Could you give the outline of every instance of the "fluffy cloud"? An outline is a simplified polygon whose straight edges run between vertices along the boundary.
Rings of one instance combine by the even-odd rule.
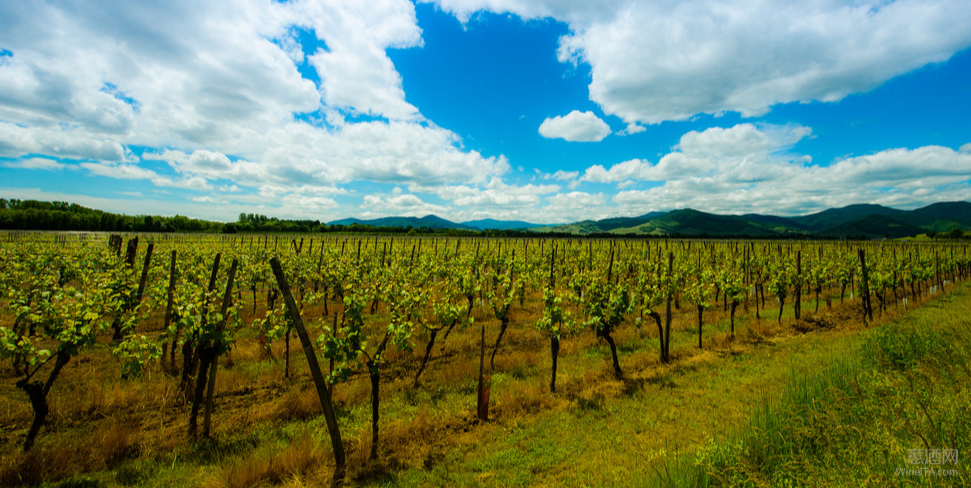
[[[44,170],[56,171],[71,167],[50,159],[44,158],[29,158],[27,159],[23,159],[1,162],[0,166],[11,168],[24,169],[37,169]]]
[[[838,161],[826,166],[811,164],[808,157],[790,153],[791,145],[810,133],[809,128],[794,126],[772,126],[759,128],[743,123],[730,129],[714,128],[700,133],[691,132],[683,136],[678,150],[663,156],[655,166],[641,160],[623,162],[608,169],[598,166],[589,167],[580,181],[605,182],[655,181],[663,184],[643,190],[622,190],[612,198],[625,214],[633,215],[655,210],[690,207],[701,210],[724,213],[765,212],[779,214],[797,214],[863,202],[905,207],[914,207],[942,200],[966,200],[971,198],[971,153],[938,146],[928,146],[911,149],[897,148]]]
[[[584,112],[574,110],[568,114],[545,119],[539,128],[539,133],[546,138],[561,138],[573,142],[599,142],[612,133],[609,126],[592,112],[588,111]]]
[[[211,187],[203,177],[192,176],[177,180],[160,175],[156,172],[142,167],[136,164],[124,163],[120,164],[106,163],[88,163],[78,165],[94,175],[118,179],[135,180],[149,180],[154,186],[180,188],[198,190],[205,190]]]
[[[361,216],[365,218],[370,218],[388,216],[400,216],[423,217],[430,214],[447,215],[451,209],[438,205],[430,204],[411,194],[396,194],[391,196],[373,195],[365,195],[364,200],[364,207],[369,210]]]
[[[748,117],[766,113],[774,104],[798,101],[836,101],[851,93],[868,91],[887,80],[927,64],[947,60],[954,53],[971,45],[971,4],[962,0],[946,0],[930,3],[918,0],[846,2],[842,1],[798,2],[779,0],[752,2],[741,0],[691,0],[683,2],[631,2],[612,0],[605,2],[550,0],[433,0],[439,6],[465,22],[476,11],[509,12],[527,19],[550,17],[570,24],[571,33],[561,38],[558,56],[562,62],[588,63],[592,70],[589,96],[608,114],[618,116],[628,122],[658,123],[668,120],[684,120],[700,113],[738,112]]]
[[[14,124],[0,121],[0,156],[15,158],[30,154],[41,154],[61,158],[111,161],[115,162],[125,160],[129,157],[127,150],[118,141],[81,129],[66,129],[59,127],[24,127]]]
[[[309,57],[309,61],[316,69],[322,81],[321,90],[322,98],[328,106],[349,108],[356,112],[379,115],[395,119],[411,119],[418,116],[418,110],[406,101],[401,85],[401,78],[385,53],[386,48],[407,48],[421,45],[421,31],[418,27],[413,4],[397,0],[380,0],[365,2],[331,1],[327,2],[302,1],[296,9],[308,20],[307,24],[326,41],[328,49],[318,51]]]
[[[664,155],[656,165],[641,159],[633,159],[613,165],[608,169],[601,165],[594,165],[586,169],[583,175],[573,184],[574,188],[581,182],[604,183],[621,183],[621,188],[633,181],[654,181],[659,182],[684,179],[690,177],[704,177],[718,171],[735,182],[748,183],[769,179],[783,174],[790,161],[783,157],[770,157],[772,153],[783,151],[811,133],[809,128],[801,126],[764,126],[760,128],[750,124],[740,124],[730,128],[711,128],[701,132],[691,131],[683,135],[675,151]],[[809,158],[799,157],[798,162],[806,162]]]
[[[601,165],[595,165],[586,169],[583,176],[579,181],[585,181],[597,183],[613,183],[631,179],[645,180],[650,178],[650,171],[652,167],[648,162],[636,159],[616,164],[608,170]]]
[[[559,170],[552,174],[542,174],[543,179],[550,180],[548,179],[553,179],[561,181],[566,181],[576,179],[579,175],[579,171],[569,171]]]
[[[536,207],[541,201],[541,196],[558,192],[561,188],[556,185],[510,185],[497,178],[493,178],[483,189],[466,185],[460,185],[444,186],[432,189],[413,188],[414,191],[426,191],[433,192],[444,200],[451,201],[454,205],[462,207],[492,208]]]
[[[413,4],[406,0],[381,0],[373,2],[316,1],[218,0],[201,4],[184,0],[148,4],[115,0],[83,0],[69,5],[48,1],[0,4],[0,47],[5,48],[0,75],[0,157],[17,158],[39,155],[88,162],[80,167],[96,175],[127,179],[147,179],[160,186],[210,187],[213,180],[231,180],[236,186],[262,191],[267,184],[294,188],[309,184],[323,187],[363,180],[434,185],[461,183],[481,185],[509,170],[507,159],[464,150],[457,135],[426,120],[405,99],[400,78],[385,50],[422,45]],[[344,114],[365,114],[379,118],[363,123],[345,123]],[[317,38],[322,47],[305,52],[300,37]],[[166,161],[177,175],[160,175],[153,161]],[[295,122],[295,116],[308,113],[327,121]],[[137,158],[126,148],[135,146],[154,148]],[[319,84],[302,76],[298,68],[317,73]]]
[[[696,157],[718,158],[752,154],[778,149],[795,143],[811,134],[811,128],[799,126],[764,126],[760,128],[750,124],[740,124],[730,128],[711,128],[702,132],[690,131],[681,137],[679,147],[684,154]]]

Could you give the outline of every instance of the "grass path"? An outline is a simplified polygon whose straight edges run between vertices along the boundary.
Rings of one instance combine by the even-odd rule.
[[[819,329],[800,334],[778,336],[768,343],[739,345],[696,352],[681,358],[672,365],[645,369],[623,383],[603,377],[593,386],[575,395],[573,401],[560,400],[555,408],[529,417],[499,421],[482,435],[459,439],[435,462],[420,469],[406,469],[374,477],[363,484],[371,486],[639,486],[668,479],[673,459],[690,457],[694,451],[737,434],[747,423],[757,407],[776,401],[785,393],[792,378],[815,375],[859,350],[869,331],[853,320],[830,329]],[[942,308],[933,300],[919,309],[895,313],[922,315]],[[961,286],[952,300],[969,307],[971,300],[967,286]],[[681,337],[686,342],[696,338]]]

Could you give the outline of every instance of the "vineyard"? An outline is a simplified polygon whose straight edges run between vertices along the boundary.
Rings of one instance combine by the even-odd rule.
[[[956,289],[971,273],[967,244],[893,241],[869,242],[532,239],[258,235],[233,236],[21,233],[0,236],[0,486],[66,483],[137,486],[392,485],[422,478],[396,478],[400,473],[446,470],[432,485],[448,478],[449,453],[493,436],[563,414],[611,416],[610,401],[673,388],[671,371],[694,371],[706,361],[734,361],[770,350],[786,338],[821,333],[837,336],[878,327]],[[483,471],[456,484],[510,484]],[[553,469],[519,484],[565,482]],[[703,432],[683,437],[674,452],[703,443]]]

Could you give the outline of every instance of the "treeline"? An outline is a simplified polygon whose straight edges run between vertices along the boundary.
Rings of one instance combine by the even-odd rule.
[[[926,234],[928,238],[935,239],[966,239],[971,238],[971,232],[967,233],[956,227],[950,231],[946,232],[937,232],[931,231]]]
[[[8,199],[0,198],[0,229],[12,230],[87,231],[120,232],[194,232],[223,233],[253,232],[266,233],[324,233],[337,232],[363,234],[431,234],[457,236],[467,236],[480,235],[478,231],[457,229],[439,229],[404,227],[379,227],[361,224],[339,225],[327,225],[317,220],[286,220],[255,214],[240,214],[238,222],[226,223],[195,219],[179,215],[169,217],[163,216],[141,215],[132,216],[102,211],[67,202]]]
[[[224,232],[230,233],[243,232],[257,232],[261,233],[280,232],[315,233],[389,234],[424,235],[430,234],[456,236],[473,236],[483,234],[475,230],[435,228],[406,226],[375,226],[357,223],[346,225],[328,225],[317,220],[288,220],[251,213],[241,213],[236,223],[225,224]]]
[[[50,202],[31,200],[6,199],[0,198],[0,229],[17,230],[86,231],[123,232],[222,232],[225,224],[186,217],[179,215],[171,217],[144,215],[130,216],[92,209],[76,204],[56,201]]]

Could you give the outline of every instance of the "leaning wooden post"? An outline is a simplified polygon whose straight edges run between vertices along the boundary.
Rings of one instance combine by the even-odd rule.
[[[171,253],[170,276],[169,284],[167,290],[167,302],[163,325],[163,331],[167,332],[171,322],[175,288],[177,279],[176,260],[177,262],[177,251],[173,250]],[[170,366],[174,367],[175,347],[176,346],[175,337],[172,340]],[[167,354],[168,339],[163,344],[162,359],[163,365]]]
[[[344,450],[336,417],[327,385],[322,373],[311,341],[305,327],[281,266],[279,258],[275,256],[270,260],[270,264],[290,314],[293,325],[297,332],[302,344],[323,411],[332,443],[336,466],[331,486],[338,487],[343,485],[346,463]]]
[[[146,250],[146,254],[140,279],[136,294],[136,303],[140,303],[143,297],[146,284],[152,256],[154,248],[154,242],[150,242]]]
[[[215,379],[218,366],[219,350],[223,347],[219,338],[225,326],[228,310],[232,300],[232,290],[238,265],[238,260],[234,258],[232,262],[228,277],[227,284],[220,311],[222,317],[216,327],[216,336],[217,338],[211,346],[213,358],[208,380],[208,387],[204,417],[204,437],[210,437],[211,427],[211,415],[214,404],[214,397]]]
[[[484,347],[485,323],[483,322],[481,326],[480,351],[480,359],[478,379],[477,413],[478,418],[483,421],[488,420],[488,409],[489,393],[485,384],[484,383]]]
[[[862,279],[861,288],[861,299],[863,303],[864,313],[864,322],[866,323],[868,318],[871,323],[873,321],[872,309],[868,279],[869,277],[866,262],[866,254],[864,248],[859,248],[858,254],[861,265]]]
[[[801,320],[801,311],[802,289],[803,285],[801,263],[801,250],[797,250],[796,263],[795,293],[794,302],[794,316],[796,320]]]
[[[670,362],[670,339],[672,320],[672,296],[674,287],[671,282],[673,278],[673,263],[674,259],[673,252],[669,251],[668,260],[667,283],[666,297],[665,326],[661,340],[662,346],[661,356],[662,354],[662,362],[666,363]]]

